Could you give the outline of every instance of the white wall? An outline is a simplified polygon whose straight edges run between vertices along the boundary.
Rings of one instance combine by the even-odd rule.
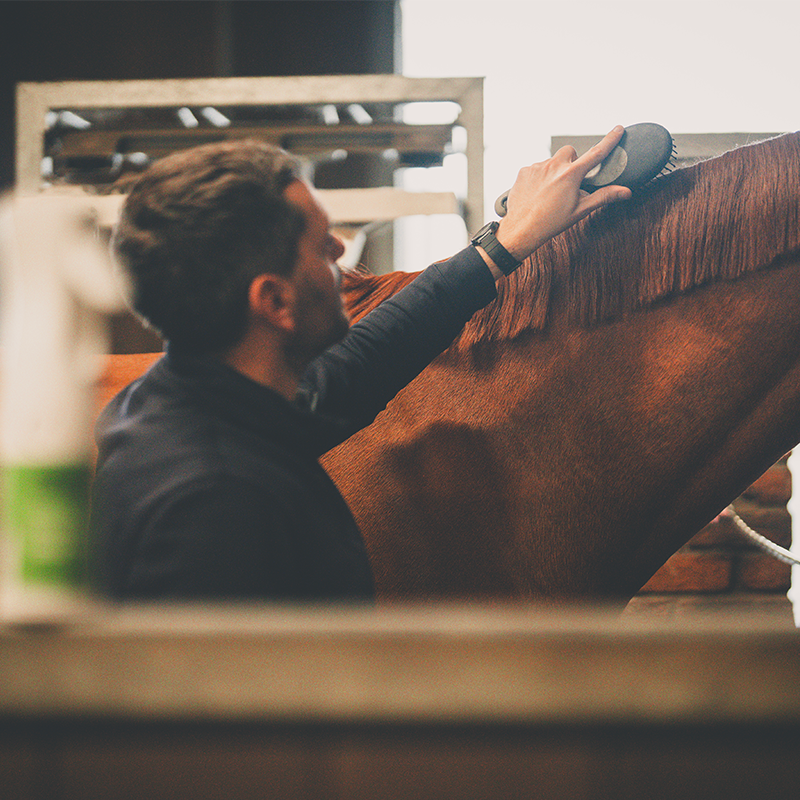
[[[800,1],[772,2],[768,0],[664,2],[660,1],[542,2],[538,0],[403,0],[403,73],[412,76],[485,76],[486,212],[488,217],[495,197],[510,186],[520,165],[547,158],[551,135],[591,134],[608,130],[617,123],[659,122],[675,133],[750,131],[784,131],[800,129],[800,86],[798,60],[800,24]]]

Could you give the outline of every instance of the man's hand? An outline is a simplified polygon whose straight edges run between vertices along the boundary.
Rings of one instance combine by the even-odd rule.
[[[501,220],[496,236],[498,240],[512,255],[522,260],[548,240],[570,227],[596,209],[609,203],[627,199],[631,196],[631,189],[619,186],[606,186],[590,194],[580,189],[580,184],[590,170],[605,159],[618,143],[624,131],[623,126],[617,126],[596,145],[579,158],[572,146],[563,147],[548,160],[521,169],[515,182],[509,193],[507,202],[508,214]]]

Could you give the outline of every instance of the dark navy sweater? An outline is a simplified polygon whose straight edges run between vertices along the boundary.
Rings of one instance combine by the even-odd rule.
[[[93,559],[96,588],[117,599],[370,600],[373,595],[372,573],[361,536],[345,501],[318,462],[318,457],[370,423],[394,395],[450,344],[473,313],[495,297],[495,282],[478,253],[469,247],[447,261],[433,265],[406,287],[352,327],[344,340],[321,355],[306,369],[294,403],[214,359],[188,355],[171,348],[146,374],[115,397],[97,421],[99,455],[93,495]]]

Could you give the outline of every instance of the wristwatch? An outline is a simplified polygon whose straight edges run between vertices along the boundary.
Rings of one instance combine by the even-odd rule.
[[[491,221],[482,227],[471,239],[472,245],[481,247],[504,275],[508,275],[520,266],[522,262],[518,260],[497,240],[495,235],[499,225],[499,221]]]

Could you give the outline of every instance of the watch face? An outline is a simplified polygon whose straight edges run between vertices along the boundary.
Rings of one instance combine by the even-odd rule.
[[[473,244],[478,244],[486,238],[494,233],[499,225],[496,221],[492,221],[483,226],[475,235],[471,240]]]
[[[471,240],[472,244],[477,246],[481,246],[489,257],[493,260],[500,271],[507,275],[515,269],[522,263],[512,256],[495,237],[495,233],[500,225],[497,221],[492,221],[481,228]]]

